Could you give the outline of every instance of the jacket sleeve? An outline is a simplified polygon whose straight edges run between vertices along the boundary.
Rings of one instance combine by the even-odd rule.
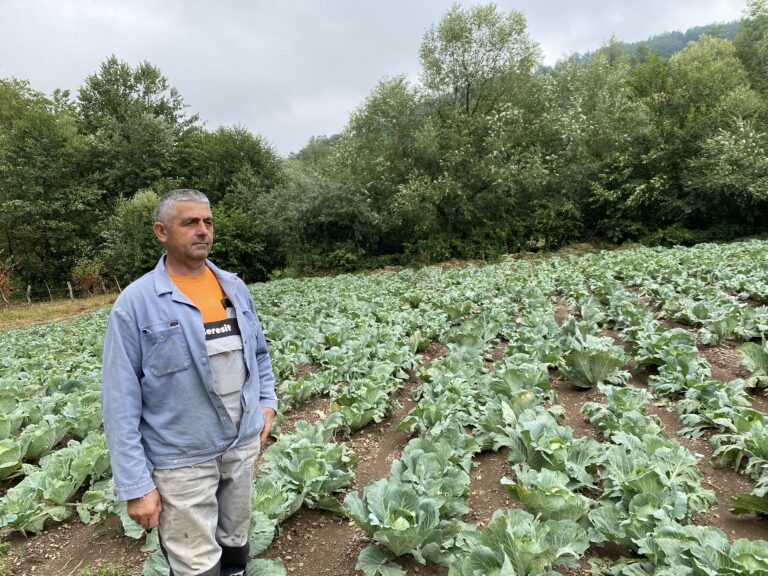
[[[139,426],[142,414],[142,395],[140,381],[142,371],[140,333],[138,328],[127,313],[116,305],[110,313],[105,338],[102,361],[102,386],[101,397],[104,428],[108,443],[114,484],[114,497],[118,500],[127,500],[143,496],[155,488],[151,475],[151,470],[142,444]]]
[[[252,299],[248,293],[249,304],[256,320],[257,339],[255,350],[260,386],[260,390],[259,401],[262,408],[271,408],[277,412],[278,410],[278,403],[275,388],[275,380],[270,358],[266,339]]]

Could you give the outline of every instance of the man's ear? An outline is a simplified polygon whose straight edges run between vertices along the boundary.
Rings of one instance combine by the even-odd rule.
[[[159,222],[154,222],[153,226],[153,230],[156,236],[161,243],[165,243],[167,237],[165,225],[161,222],[157,221]]]

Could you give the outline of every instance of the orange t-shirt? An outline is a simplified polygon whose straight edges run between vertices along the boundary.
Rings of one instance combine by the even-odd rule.
[[[205,340],[214,382],[214,389],[220,396],[236,427],[240,421],[242,410],[240,395],[246,374],[246,368],[243,355],[243,344],[234,308],[227,298],[214,273],[206,266],[204,273],[195,277],[180,277],[169,274],[173,282],[191,301],[201,311],[205,333]]]
[[[195,305],[201,311],[204,324],[224,320],[228,317],[224,303],[226,297],[214,273],[206,266],[203,274],[195,277],[180,277],[168,274],[174,283]]]

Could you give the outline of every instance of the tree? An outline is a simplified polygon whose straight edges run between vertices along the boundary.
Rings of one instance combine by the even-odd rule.
[[[279,158],[273,148],[261,137],[254,135],[243,126],[221,127],[212,132],[201,129],[188,130],[181,140],[179,176],[190,186],[201,190],[208,196],[212,203],[218,202],[235,189],[238,183],[249,180],[253,194],[257,195],[273,188],[279,183],[282,176]]]
[[[3,82],[0,95],[12,104],[8,107],[0,137],[0,227],[4,232],[5,254],[14,259],[19,277],[29,283],[41,283],[46,280],[62,280],[67,278],[73,261],[93,241],[93,233],[104,214],[103,194],[82,179],[84,138],[78,133],[76,119],[68,108],[56,110],[55,104],[23,83]]]
[[[616,41],[612,40],[608,45],[583,59],[572,58],[560,62],[539,78],[546,95],[547,109],[541,121],[542,176],[538,194],[532,201],[532,230],[539,243],[554,245],[578,239],[581,235],[606,236],[615,241],[636,237],[641,231],[636,222],[652,222],[655,216],[657,190],[652,178],[656,167],[654,153],[659,143],[652,116],[644,102],[637,99],[631,82],[629,57]],[[552,226],[559,221],[561,226]]]
[[[289,159],[294,160],[298,160],[305,163],[316,165],[326,160],[333,150],[333,147],[341,135],[335,134],[331,136],[313,136],[303,148],[297,152],[291,155]]]
[[[526,33],[526,20],[521,13],[513,11],[506,15],[498,12],[494,4],[472,6],[466,13],[458,4],[454,4],[437,25],[429,28],[425,34],[420,51],[422,70],[421,80],[426,90],[436,99],[469,116],[489,113],[506,97],[517,88],[520,81],[525,85],[539,61],[539,49]]]
[[[740,29],[734,40],[736,52],[748,73],[753,87],[765,94],[768,93],[768,2],[764,0],[748,0],[745,16],[742,20]]]
[[[76,287],[83,293],[87,293],[90,297],[94,296],[92,290],[101,279],[103,281],[104,264],[99,258],[78,258],[73,267],[71,273],[71,278]]]
[[[414,168],[423,162],[419,142],[422,130],[428,118],[428,112],[419,97],[418,91],[403,76],[383,79],[372,91],[363,104],[352,113],[348,125],[335,144],[334,153],[321,168],[325,174],[337,181],[340,188],[363,201],[370,212],[372,225],[364,249],[380,254],[400,252],[403,246],[404,229],[391,207],[400,187],[406,182]]]
[[[686,48],[669,59],[667,89],[664,99],[664,107],[663,114],[672,122],[674,127],[682,130],[682,136],[690,142],[706,137],[717,127],[718,118],[710,113],[716,109],[721,100],[736,89],[748,86],[748,77],[746,71],[737,56],[733,44],[728,41],[705,36],[696,42],[689,44]]]
[[[107,122],[125,122],[137,111],[145,112],[154,117],[162,119],[170,125],[180,130],[190,127],[198,120],[197,115],[187,117],[185,111],[186,107],[177,89],[172,87],[157,67],[145,61],[134,67],[112,55],[100,65],[99,72],[88,76],[78,93],[78,107],[84,132],[91,134],[95,133]]]
[[[630,84],[633,88],[637,97],[642,98],[647,98],[653,101],[663,96],[667,89],[667,80],[668,76],[667,61],[661,58],[656,52],[648,56],[634,65],[631,70],[629,80]]]
[[[139,190],[173,178],[176,174],[177,166],[176,148],[177,144],[177,136],[172,125],[162,118],[140,110],[130,110],[122,122],[112,118],[105,118],[99,130],[88,140],[89,149],[90,180],[97,186],[105,190],[110,198],[130,197]]]
[[[693,228],[704,228],[711,224],[700,209],[700,188],[688,185],[695,180],[690,173],[692,159],[699,157],[704,143],[719,131],[732,123],[734,117],[724,107],[725,103],[740,100],[737,96],[749,87],[748,76],[730,41],[704,36],[669,59],[668,68],[667,91],[658,98],[655,108],[664,144],[662,152],[662,166],[659,171],[665,175],[669,185],[668,197],[674,198],[680,208],[674,222]]]
[[[727,223],[745,224],[757,223],[764,225],[768,212],[768,134],[755,130],[749,122],[737,121],[733,127],[727,130],[723,129],[710,137],[702,144],[700,153],[689,162],[687,173],[689,189],[694,192],[691,196],[692,207],[701,224],[710,226]]]
[[[537,87],[533,74],[539,59],[539,49],[527,36],[525,18],[518,12],[499,13],[495,5],[476,6],[464,12],[456,3],[438,23],[426,32],[420,50],[424,108],[429,114],[414,140],[417,144],[418,162],[396,196],[397,212],[412,231],[408,236],[408,251],[431,258],[439,254],[464,257],[489,255],[506,249],[510,238],[519,236],[512,221],[519,205],[516,177],[508,182],[499,182],[499,169],[504,161],[495,155],[510,111],[521,112],[531,126],[541,114],[537,99]],[[518,156],[519,134],[513,121],[504,155]],[[426,224],[433,232],[428,239],[418,232],[425,229]],[[417,220],[420,213],[426,215],[424,223]]]
[[[213,208],[215,238],[211,258],[215,260],[218,266],[237,273],[245,282],[262,281],[267,280],[271,272],[282,265],[282,260],[269,236],[269,224],[262,219],[255,219],[240,208],[220,207]]]
[[[90,180],[95,185],[105,190],[110,199],[132,196],[137,190],[151,186],[162,180],[175,178],[179,172],[178,143],[185,131],[192,128],[197,119],[196,115],[187,117],[181,96],[156,67],[145,61],[134,68],[112,55],[102,64],[98,72],[87,77],[78,94],[77,108],[80,131],[89,136],[88,164],[91,168]]]

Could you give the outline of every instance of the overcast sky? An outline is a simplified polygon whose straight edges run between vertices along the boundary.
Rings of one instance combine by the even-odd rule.
[[[0,0],[0,77],[15,77],[29,80],[33,88],[48,93],[57,88],[76,90],[111,53],[134,66],[145,59],[157,66],[181,94],[191,113],[198,113],[210,130],[222,125],[240,124],[267,139],[282,156],[299,150],[311,136],[332,134],[342,130],[349,116],[383,77],[403,74],[417,83],[420,69],[418,52],[425,30],[440,19],[453,2],[445,0]],[[520,10],[526,17],[530,36],[540,45],[547,65],[570,54],[595,50],[613,36],[631,43],[662,32],[739,19],[746,7],[746,0],[516,0],[495,2],[501,11]],[[466,8],[478,2],[459,2]]]

